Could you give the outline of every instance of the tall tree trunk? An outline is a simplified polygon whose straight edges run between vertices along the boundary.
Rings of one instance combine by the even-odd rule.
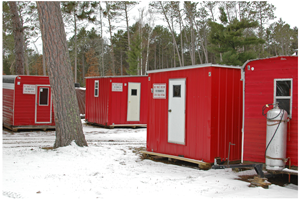
[[[197,25],[195,25],[196,28],[198,33],[201,46],[203,50],[205,56],[205,60],[206,62],[204,63],[208,63],[208,53],[207,49],[204,45],[203,40],[201,36],[201,33]],[[196,24],[195,21],[194,19],[194,24]]]
[[[166,14],[166,12],[163,5],[162,4],[161,0],[160,3],[159,1],[161,7],[166,20],[170,31],[173,39],[173,44],[175,45],[179,61],[180,66],[182,66],[181,58],[178,48],[175,38],[174,32],[172,28],[171,27],[169,20]]]
[[[45,57],[49,76],[55,116],[56,136],[54,147],[55,148],[66,146],[70,145],[73,140],[79,146],[87,146],[81,123],[78,104],[75,91],[74,83],[68,50],[65,30],[60,8],[60,2],[48,2],[44,1],[42,2],[37,2],[37,6],[39,15],[40,26],[42,34],[43,45],[45,50]]]
[[[28,60],[27,46],[25,41],[26,39],[25,34],[22,36],[24,36],[23,40],[24,44],[23,42],[24,52],[23,50],[24,54],[24,57],[25,61],[24,59],[25,63],[24,61],[26,71],[26,75],[30,75],[29,72],[30,74]],[[23,18],[24,17],[20,16],[21,22],[22,27],[24,27],[24,23]]]
[[[74,21],[75,25],[74,29],[75,33],[75,46],[74,44],[75,48],[75,58],[74,73],[75,76],[74,81],[76,84],[77,80],[77,29],[76,16],[74,11]]]
[[[180,28],[180,35],[181,49],[182,62],[182,66],[186,65],[184,63],[184,49],[183,44],[182,29],[182,21],[180,12],[179,10],[180,20],[179,18],[180,24],[179,22]],[[174,66],[175,68],[175,65]]]
[[[113,40],[112,31],[112,26],[110,17],[108,15],[109,29],[110,36],[111,48],[111,54],[112,64],[112,68],[111,68],[113,76],[115,76],[115,66],[114,53],[113,42],[112,38]]]
[[[126,2],[124,2],[125,10],[125,17],[127,29],[128,44],[128,51],[132,50],[131,49],[130,44],[131,46],[130,38],[129,23],[128,15],[127,6]]]
[[[100,22],[101,38],[101,58],[102,72],[102,76],[105,76],[104,71],[104,46],[103,33],[103,29],[102,16],[103,12],[102,14],[102,8],[100,5]]]
[[[152,27],[150,32],[148,32],[147,44],[146,57],[145,70],[145,74],[148,69],[148,64],[149,54],[150,48],[149,50],[150,41],[153,30]]]
[[[16,63],[15,61],[16,67],[16,75],[24,75],[24,50],[23,46],[24,42],[23,29],[18,13],[16,1],[10,1],[9,3],[11,15],[12,15],[12,21],[14,38],[15,46],[15,57]]]

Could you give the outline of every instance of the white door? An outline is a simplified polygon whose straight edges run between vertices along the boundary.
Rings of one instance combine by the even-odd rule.
[[[127,117],[127,121],[139,121],[140,119],[140,103],[141,87],[141,83],[128,83],[128,102]]]
[[[185,93],[186,87],[186,83],[185,79],[170,79],[169,82],[169,96],[168,103],[169,101],[168,118],[168,142],[172,143],[181,144],[185,144],[185,103],[186,91]]]

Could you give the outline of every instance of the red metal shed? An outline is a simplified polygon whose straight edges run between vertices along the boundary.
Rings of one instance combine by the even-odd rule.
[[[54,117],[49,78],[45,76],[35,76],[13,75],[3,75],[3,124],[4,126],[13,130],[24,129],[51,129],[55,128],[55,124]]]
[[[288,113],[290,120],[287,125],[287,152],[286,157],[291,157],[291,165],[298,166],[298,56],[279,56],[277,57],[267,58],[247,61],[243,66],[244,80],[244,120],[243,124],[244,134],[243,160],[246,161],[261,162],[265,162],[266,136],[266,119],[262,114],[262,107],[267,104],[272,104],[279,101],[279,107],[285,109]],[[281,95],[276,94],[277,89],[285,89],[287,94]]]
[[[240,160],[241,154],[242,104],[242,92],[241,67],[236,67],[208,64],[190,66],[167,69],[148,71],[149,80],[148,87],[148,115],[147,138],[147,151],[185,157],[211,163],[218,157],[225,161],[228,156],[229,146],[229,142],[233,143],[230,149],[230,161],[235,160]]]
[[[87,122],[109,127],[122,126],[147,126],[147,76],[121,76],[109,77],[86,77],[86,108],[85,117]]]

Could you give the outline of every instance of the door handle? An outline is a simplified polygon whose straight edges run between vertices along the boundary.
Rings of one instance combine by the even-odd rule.
[[[168,112],[172,112],[171,108],[170,110],[169,108]]]

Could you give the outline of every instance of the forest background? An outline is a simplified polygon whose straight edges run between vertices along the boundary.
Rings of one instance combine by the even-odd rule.
[[[137,8],[141,2],[131,1],[74,1],[74,2],[61,2],[61,8],[68,40],[69,53],[75,82],[79,82],[81,86],[85,86],[84,77],[91,76],[140,75],[145,75],[147,70],[151,70],[208,63],[241,66],[246,60],[269,57],[280,55],[291,55],[296,53],[298,49],[298,27],[292,27],[281,19],[276,19],[275,13],[276,7],[269,2],[263,1],[155,1],[147,2],[147,8]],[[23,28],[24,46],[24,73],[28,75],[47,75],[45,61],[43,61],[43,53],[37,48],[37,42],[41,36],[36,2],[22,1],[17,2],[18,12]],[[10,12],[9,3],[4,1],[2,5],[2,42],[3,75],[16,74],[15,49],[12,22],[12,16]]]

